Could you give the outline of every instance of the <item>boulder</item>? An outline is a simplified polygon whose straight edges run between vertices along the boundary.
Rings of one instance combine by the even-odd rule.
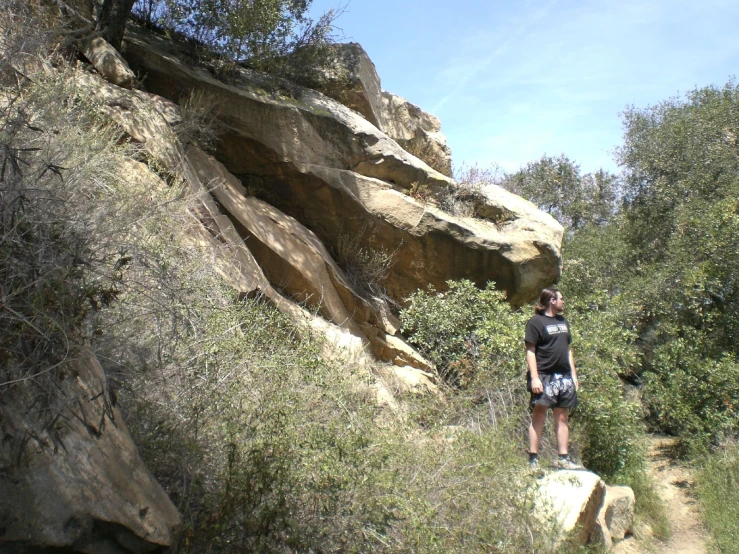
[[[635,496],[633,490],[626,486],[607,486],[603,502],[598,514],[596,523],[591,536],[591,542],[599,545],[606,550],[611,549],[616,541],[620,541],[633,532],[633,527],[635,503]]]
[[[589,542],[592,544],[597,545],[605,551],[610,550],[614,544],[605,519],[605,512],[602,508],[598,513]]]
[[[53,387],[61,393],[50,396],[50,406],[38,406],[38,398],[28,398],[14,389],[5,388],[1,398],[0,441],[0,551],[9,553],[59,551],[74,553],[146,554],[168,552],[176,548],[181,531],[180,516],[166,494],[143,465],[108,387],[101,367],[93,354],[83,349],[59,367],[58,373],[52,373]]]
[[[383,107],[381,83],[374,64],[360,44],[356,43],[336,44],[333,49],[333,58],[330,70],[323,75],[327,85],[322,91],[360,114],[371,123],[381,129]]]
[[[593,533],[599,511],[605,495],[605,484],[598,475],[586,470],[560,470],[548,473],[541,479],[536,482],[534,494],[534,516],[540,523],[543,536],[552,541],[552,551],[556,550],[565,539],[574,541],[575,544],[583,545],[588,542]]]
[[[135,76],[124,59],[116,49],[101,37],[96,37],[89,41],[84,48],[84,55],[101,75],[105,79],[111,83],[124,88],[131,88],[135,81]]]
[[[390,378],[391,381],[395,381],[399,393],[421,395],[438,392],[438,388],[434,381],[434,377],[432,374],[406,366],[387,366],[380,369],[380,374],[386,379]]]
[[[202,68],[189,68],[168,51],[166,42],[134,30],[129,36],[123,50],[131,65],[145,73],[150,91],[174,100],[192,91],[203,91],[216,101],[216,110],[225,131],[215,157],[257,196],[309,228],[329,250],[335,250],[342,234],[361,234],[361,248],[381,249],[397,255],[389,280],[383,283],[392,298],[400,302],[417,289],[432,286],[444,291],[448,279],[468,278],[481,286],[494,280],[515,305],[535,298],[542,287],[552,284],[559,277],[562,227],[548,216],[499,222],[449,216],[430,203],[422,204],[407,195],[412,190],[445,191],[455,183],[400,147],[395,141],[353,110],[317,92],[296,87],[295,98],[265,91],[264,77],[238,67],[225,83]]]
[[[613,540],[621,540],[628,534],[632,533],[635,507],[635,495],[633,490],[627,486],[609,486],[606,490],[606,495],[602,509],[607,527]]]
[[[445,136],[441,132],[441,123],[437,117],[422,110],[402,97],[383,90],[382,95],[382,108],[379,127],[398,143],[403,148],[425,162],[436,171],[451,177],[452,173],[451,151],[447,145]]]

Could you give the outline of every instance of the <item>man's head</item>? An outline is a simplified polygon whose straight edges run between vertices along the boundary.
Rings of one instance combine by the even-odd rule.
[[[564,300],[561,294],[557,289],[551,288],[544,288],[541,293],[538,304],[534,308],[535,313],[539,314],[543,314],[548,311],[554,315],[561,313],[564,309]]]

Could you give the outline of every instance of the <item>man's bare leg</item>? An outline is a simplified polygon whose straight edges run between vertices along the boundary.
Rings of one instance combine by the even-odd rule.
[[[538,405],[534,405],[533,412],[531,418],[531,423],[529,429],[529,439],[530,443],[529,452],[533,454],[538,452],[548,409],[546,406]]]
[[[553,411],[554,426],[557,443],[558,455],[568,455],[569,426],[568,425],[568,410],[565,408],[554,408]]]

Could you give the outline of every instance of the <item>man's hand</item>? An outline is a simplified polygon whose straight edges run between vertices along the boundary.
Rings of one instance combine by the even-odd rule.
[[[572,378],[575,387],[576,393],[579,389],[579,383],[578,379],[576,375],[573,375]]]
[[[532,378],[531,385],[531,389],[534,394],[541,394],[543,391],[543,385],[541,379],[537,377],[538,378]]]

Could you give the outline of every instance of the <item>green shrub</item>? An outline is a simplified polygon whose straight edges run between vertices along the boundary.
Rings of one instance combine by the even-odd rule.
[[[397,492],[403,493],[398,498],[401,518],[395,527],[398,533],[390,536],[396,540],[388,551],[441,553],[448,552],[541,552],[542,534],[531,535],[530,528],[535,525],[531,517],[531,500],[526,493],[528,482],[522,473],[520,450],[503,422],[494,427],[489,419],[480,427],[465,425],[444,428],[440,426],[402,450],[400,479],[410,484]]]
[[[496,290],[492,283],[482,291],[469,281],[448,281],[448,291],[439,293],[432,289],[428,292],[420,291],[411,296],[409,307],[401,312],[403,331],[409,335],[409,341],[436,365],[441,378],[454,386],[466,388],[476,379],[486,377],[478,372],[483,365],[488,371],[498,370],[508,377],[519,375],[525,366],[521,352],[522,330],[526,319],[521,313],[512,311],[504,301],[504,294]]]
[[[709,355],[702,346],[710,341],[700,333],[696,332],[686,336],[674,338],[655,351],[651,370],[646,376],[645,400],[653,416],[664,431],[679,435],[681,444],[688,454],[699,454],[729,438],[735,437],[739,430],[739,364],[729,354],[716,359]]]
[[[663,541],[668,540],[672,532],[671,521],[664,500],[658,490],[661,486],[646,472],[631,472],[625,475],[621,483],[630,486],[634,491],[636,500],[635,511],[635,521],[648,524],[656,538]]]
[[[739,552],[739,488],[739,450],[735,443],[724,449],[711,454],[703,458],[700,469],[697,473],[696,479],[697,491],[703,513],[704,520],[711,533],[713,541],[718,551],[724,554],[734,554]]]
[[[576,229],[589,225],[598,225],[607,221],[614,214],[620,184],[618,176],[610,174],[602,169],[592,174],[581,175],[579,165],[562,154],[557,157],[544,156],[539,160],[529,163],[516,173],[506,175],[499,181],[502,187],[531,201],[544,211],[550,214],[567,227]]]
[[[623,384],[619,375],[629,375],[639,362],[637,351],[633,345],[636,335],[634,330],[623,326],[622,322],[632,308],[619,302],[621,298],[591,297],[587,303],[568,295],[567,315],[573,329],[573,351],[580,383],[580,405],[572,418],[573,426],[577,433],[582,433],[581,455],[586,466],[610,479],[643,469],[645,449],[641,407],[637,399],[625,399]]]

